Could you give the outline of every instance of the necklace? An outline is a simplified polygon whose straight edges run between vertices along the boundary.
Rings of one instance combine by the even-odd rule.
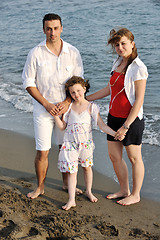
[[[113,103],[115,99],[125,88],[124,86],[114,97],[111,102],[109,110],[110,111],[112,107]],[[110,84],[110,80],[109,83],[110,87],[113,87],[116,83],[120,77],[123,73],[123,69],[121,73],[120,71],[120,73],[112,85]]]
[[[124,72],[121,72],[116,79],[112,85],[110,84],[110,80],[109,83],[110,87],[113,87],[116,83],[122,74]]]

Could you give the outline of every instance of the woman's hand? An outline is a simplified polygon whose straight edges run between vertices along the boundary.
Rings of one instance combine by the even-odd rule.
[[[115,135],[115,139],[121,141],[124,139],[128,130],[129,129],[127,129],[123,126],[119,129],[118,130]]]

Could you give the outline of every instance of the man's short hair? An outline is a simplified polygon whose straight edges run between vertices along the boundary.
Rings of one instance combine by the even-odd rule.
[[[46,21],[59,20],[62,27],[62,21],[60,16],[56,14],[52,13],[49,13],[45,15],[43,19],[43,28],[44,30],[45,22]]]

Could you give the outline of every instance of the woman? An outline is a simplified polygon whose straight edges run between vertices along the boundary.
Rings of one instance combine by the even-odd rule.
[[[144,128],[143,109],[143,104],[147,79],[148,75],[147,69],[143,62],[139,58],[138,56],[133,34],[126,28],[122,28],[118,30],[111,30],[108,42],[116,52],[118,56],[112,67],[111,76],[110,80],[107,86],[99,91],[87,97],[87,100],[91,101],[105,97],[111,94],[111,98],[108,117],[108,124],[113,130],[117,131],[115,138],[117,139],[126,134],[125,139],[121,142],[108,135],[107,134],[109,156],[111,160],[120,185],[120,191],[106,196],[109,199],[123,198],[116,202],[122,205],[128,205],[136,203],[140,201],[140,192],[144,177],[144,166],[141,153],[142,141],[142,136]],[[122,156],[123,150],[123,146],[125,146],[126,151],[132,165],[132,175],[133,185],[132,192],[129,191],[128,168]]]

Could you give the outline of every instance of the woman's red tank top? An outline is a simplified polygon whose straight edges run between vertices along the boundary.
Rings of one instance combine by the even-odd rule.
[[[129,114],[132,107],[126,95],[124,87],[124,81],[125,75],[121,73],[117,72],[114,72],[110,79],[111,95],[111,99],[109,107],[109,111],[112,116],[117,117],[123,118],[127,118]]]

